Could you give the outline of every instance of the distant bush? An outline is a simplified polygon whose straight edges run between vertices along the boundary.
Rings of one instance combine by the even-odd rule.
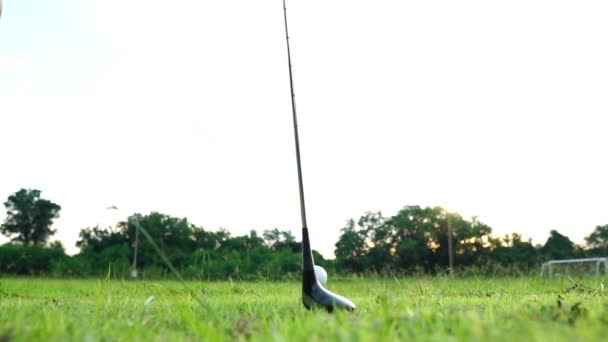
[[[50,275],[53,267],[53,263],[68,258],[62,248],[52,247],[27,246],[11,243],[0,246],[0,273],[18,275],[28,275],[33,276]]]

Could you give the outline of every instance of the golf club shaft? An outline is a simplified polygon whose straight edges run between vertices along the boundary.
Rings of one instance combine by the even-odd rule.
[[[301,163],[299,141],[298,126],[297,121],[294,89],[293,82],[292,67],[290,51],[289,37],[287,21],[287,16],[285,0],[283,0],[285,30],[287,49],[288,63],[292,110],[294,131],[296,154],[299,189],[300,206],[302,227],[307,230],[306,212],[305,208],[303,184]]]

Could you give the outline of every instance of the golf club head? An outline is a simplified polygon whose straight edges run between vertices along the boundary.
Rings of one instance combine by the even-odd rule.
[[[315,282],[309,291],[303,291],[302,298],[304,305],[307,309],[311,309],[315,307],[321,307],[325,309],[329,312],[333,312],[335,308],[350,311],[354,311],[356,307],[354,303],[348,299],[332,292],[324,288],[319,282]]]
[[[303,252],[303,269],[302,298],[304,306],[308,309],[311,309],[315,307],[321,307],[325,309],[329,312],[333,312],[336,309],[343,309],[349,311],[354,311],[356,307],[354,303],[348,299],[332,292],[326,289],[318,282],[314,269],[314,262],[310,245],[308,232],[308,228],[303,228],[303,238],[302,242]]]

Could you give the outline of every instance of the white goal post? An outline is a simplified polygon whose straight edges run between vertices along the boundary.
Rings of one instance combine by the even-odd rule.
[[[551,260],[542,264],[540,276],[544,276],[546,270],[548,270],[549,276],[552,276],[551,266],[557,264],[580,263],[595,263],[595,270],[596,276],[599,276],[600,272],[601,265],[604,264],[604,272],[608,273],[608,257],[598,257],[596,258],[589,258],[573,259],[555,260]]]

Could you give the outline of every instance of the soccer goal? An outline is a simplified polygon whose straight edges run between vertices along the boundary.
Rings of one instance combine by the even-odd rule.
[[[595,266],[595,272],[596,276],[599,276],[602,264],[603,264],[604,273],[608,273],[608,258],[604,257],[599,257],[595,258],[589,258],[573,259],[555,260],[551,260],[542,264],[540,276],[543,277],[547,272],[550,278],[553,274],[552,266],[558,264],[580,264],[589,263]]]

